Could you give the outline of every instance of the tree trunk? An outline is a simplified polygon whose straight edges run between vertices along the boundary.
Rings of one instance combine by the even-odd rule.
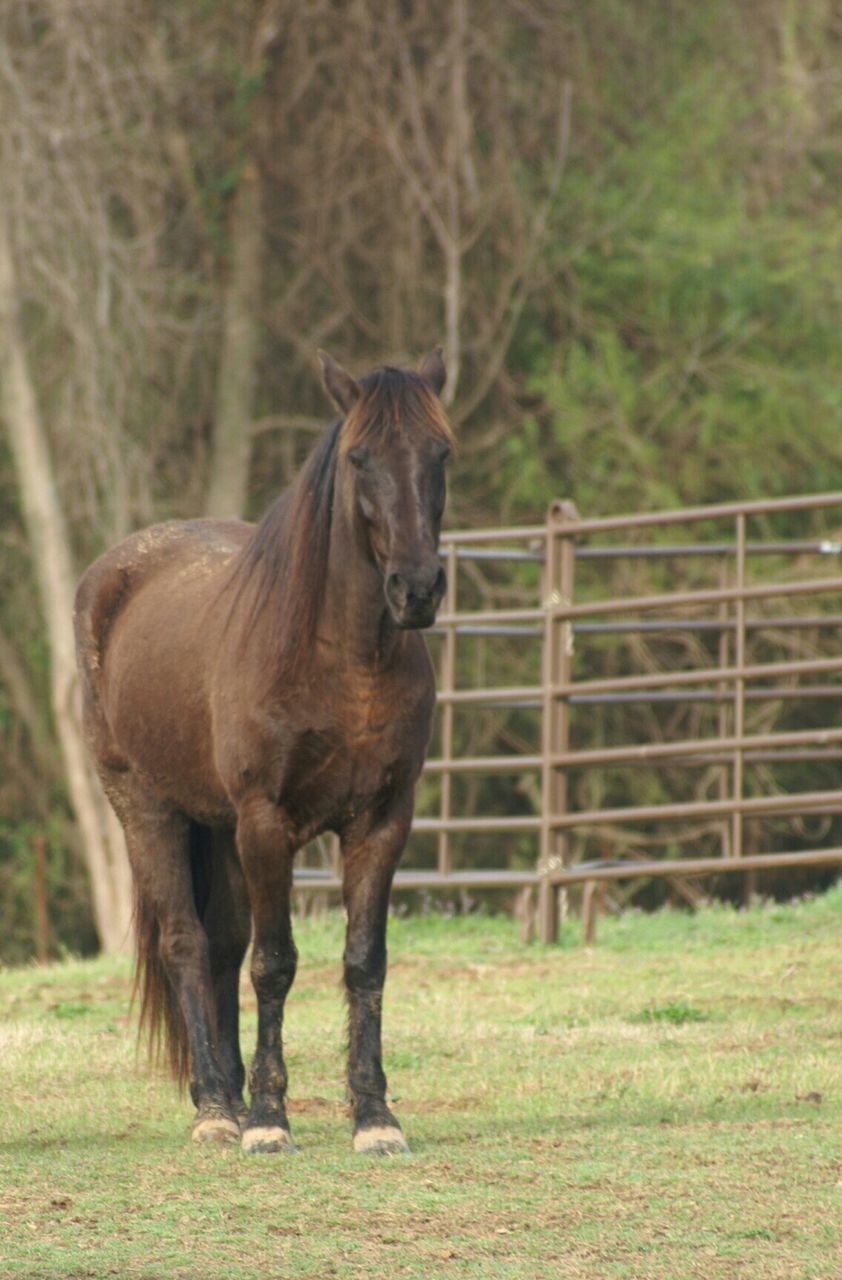
[[[18,323],[17,287],[8,222],[0,206],[0,416],[5,420],[50,650],[52,707],[70,799],[83,837],[84,847],[91,883],[96,926],[104,950],[114,953],[127,945],[131,913],[131,880],[124,842],[88,760],[82,733],[72,624],[74,579],[66,524],[56,488],[46,436],[41,422]]]
[[[222,339],[218,377],[211,471],[205,508],[206,515],[222,517],[241,517],[244,513],[247,500],[258,345],[263,257],[263,230],[260,174],[256,164],[247,160],[234,196],[229,227],[231,262],[225,293]]]
[[[258,91],[251,105],[251,116],[244,138],[245,157],[232,204],[228,229],[230,249],[229,271],[224,292],[222,336],[218,374],[212,455],[205,510],[207,516],[242,517],[245,513],[253,438],[254,399],[259,349],[265,251],[265,231],[263,213],[263,186],[259,158],[261,113],[268,109],[263,92]],[[259,0],[243,68],[249,78],[265,82],[268,73],[267,60],[278,52],[282,28],[280,0]]]

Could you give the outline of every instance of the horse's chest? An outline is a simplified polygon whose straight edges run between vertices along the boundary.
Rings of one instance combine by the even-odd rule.
[[[426,728],[417,715],[407,716],[383,698],[337,704],[333,714],[318,727],[310,726],[295,734],[289,746],[280,783],[279,801],[302,820],[327,825],[340,825],[343,821],[377,805],[397,786],[412,781],[420,768],[426,737]]]
[[[306,730],[296,737],[286,762],[282,786],[286,798],[314,810],[334,807],[354,796],[360,802],[372,799],[388,780],[401,753],[399,741],[391,724],[372,723],[360,727],[351,733],[340,731],[334,726]]]

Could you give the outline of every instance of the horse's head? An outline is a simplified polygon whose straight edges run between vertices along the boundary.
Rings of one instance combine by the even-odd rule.
[[[446,376],[440,348],[435,350],[416,371],[386,367],[357,380],[322,352],[324,385],[344,417],[339,439],[339,483],[353,524],[382,580],[386,603],[397,627],[404,629],[428,628],[433,622],[447,583],[437,552],[440,526],[446,498],[445,464],[454,440],[438,397]]]

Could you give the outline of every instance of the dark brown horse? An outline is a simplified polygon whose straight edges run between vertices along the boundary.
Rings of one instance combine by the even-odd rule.
[[[127,538],[92,564],[77,589],[76,628],[87,737],[102,781],[125,831],[135,888],[135,919],[141,1018],[196,1104],[193,1140],[237,1140],[251,1153],[292,1150],[285,1105],[287,1078],[281,1042],[282,1010],[297,967],[289,913],[295,850],[328,829],[340,835],[347,928],[343,967],[349,1008],[349,1080],[356,1150],[384,1153],[407,1150],[399,1124],[386,1106],[381,1051],[381,1005],[386,966],[386,920],[392,877],[409,833],[416,780],[422,768],[434,704],[434,675],[420,629],[432,624],[446,585],[437,550],[451,432],[437,397],[446,375],[438,349],[414,371],[382,367],[357,381],[323,354],[323,382],[342,414],[259,525],[203,519],[158,525]],[[257,1048],[249,1076],[250,1105],[246,1108],[238,1029],[239,970],[253,935],[252,976],[258,1007]]]

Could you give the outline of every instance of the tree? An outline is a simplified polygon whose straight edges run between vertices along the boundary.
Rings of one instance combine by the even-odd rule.
[[[72,627],[74,575],[70,558],[68,530],[58,498],[53,466],[20,333],[18,289],[7,217],[0,208],[0,408],[8,433],[51,654],[52,709],[72,805],[83,835],[85,855],[90,872],[98,929],[105,950],[120,950],[128,940],[131,898],[128,863],[122,834],[88,762],[82,736]]]

